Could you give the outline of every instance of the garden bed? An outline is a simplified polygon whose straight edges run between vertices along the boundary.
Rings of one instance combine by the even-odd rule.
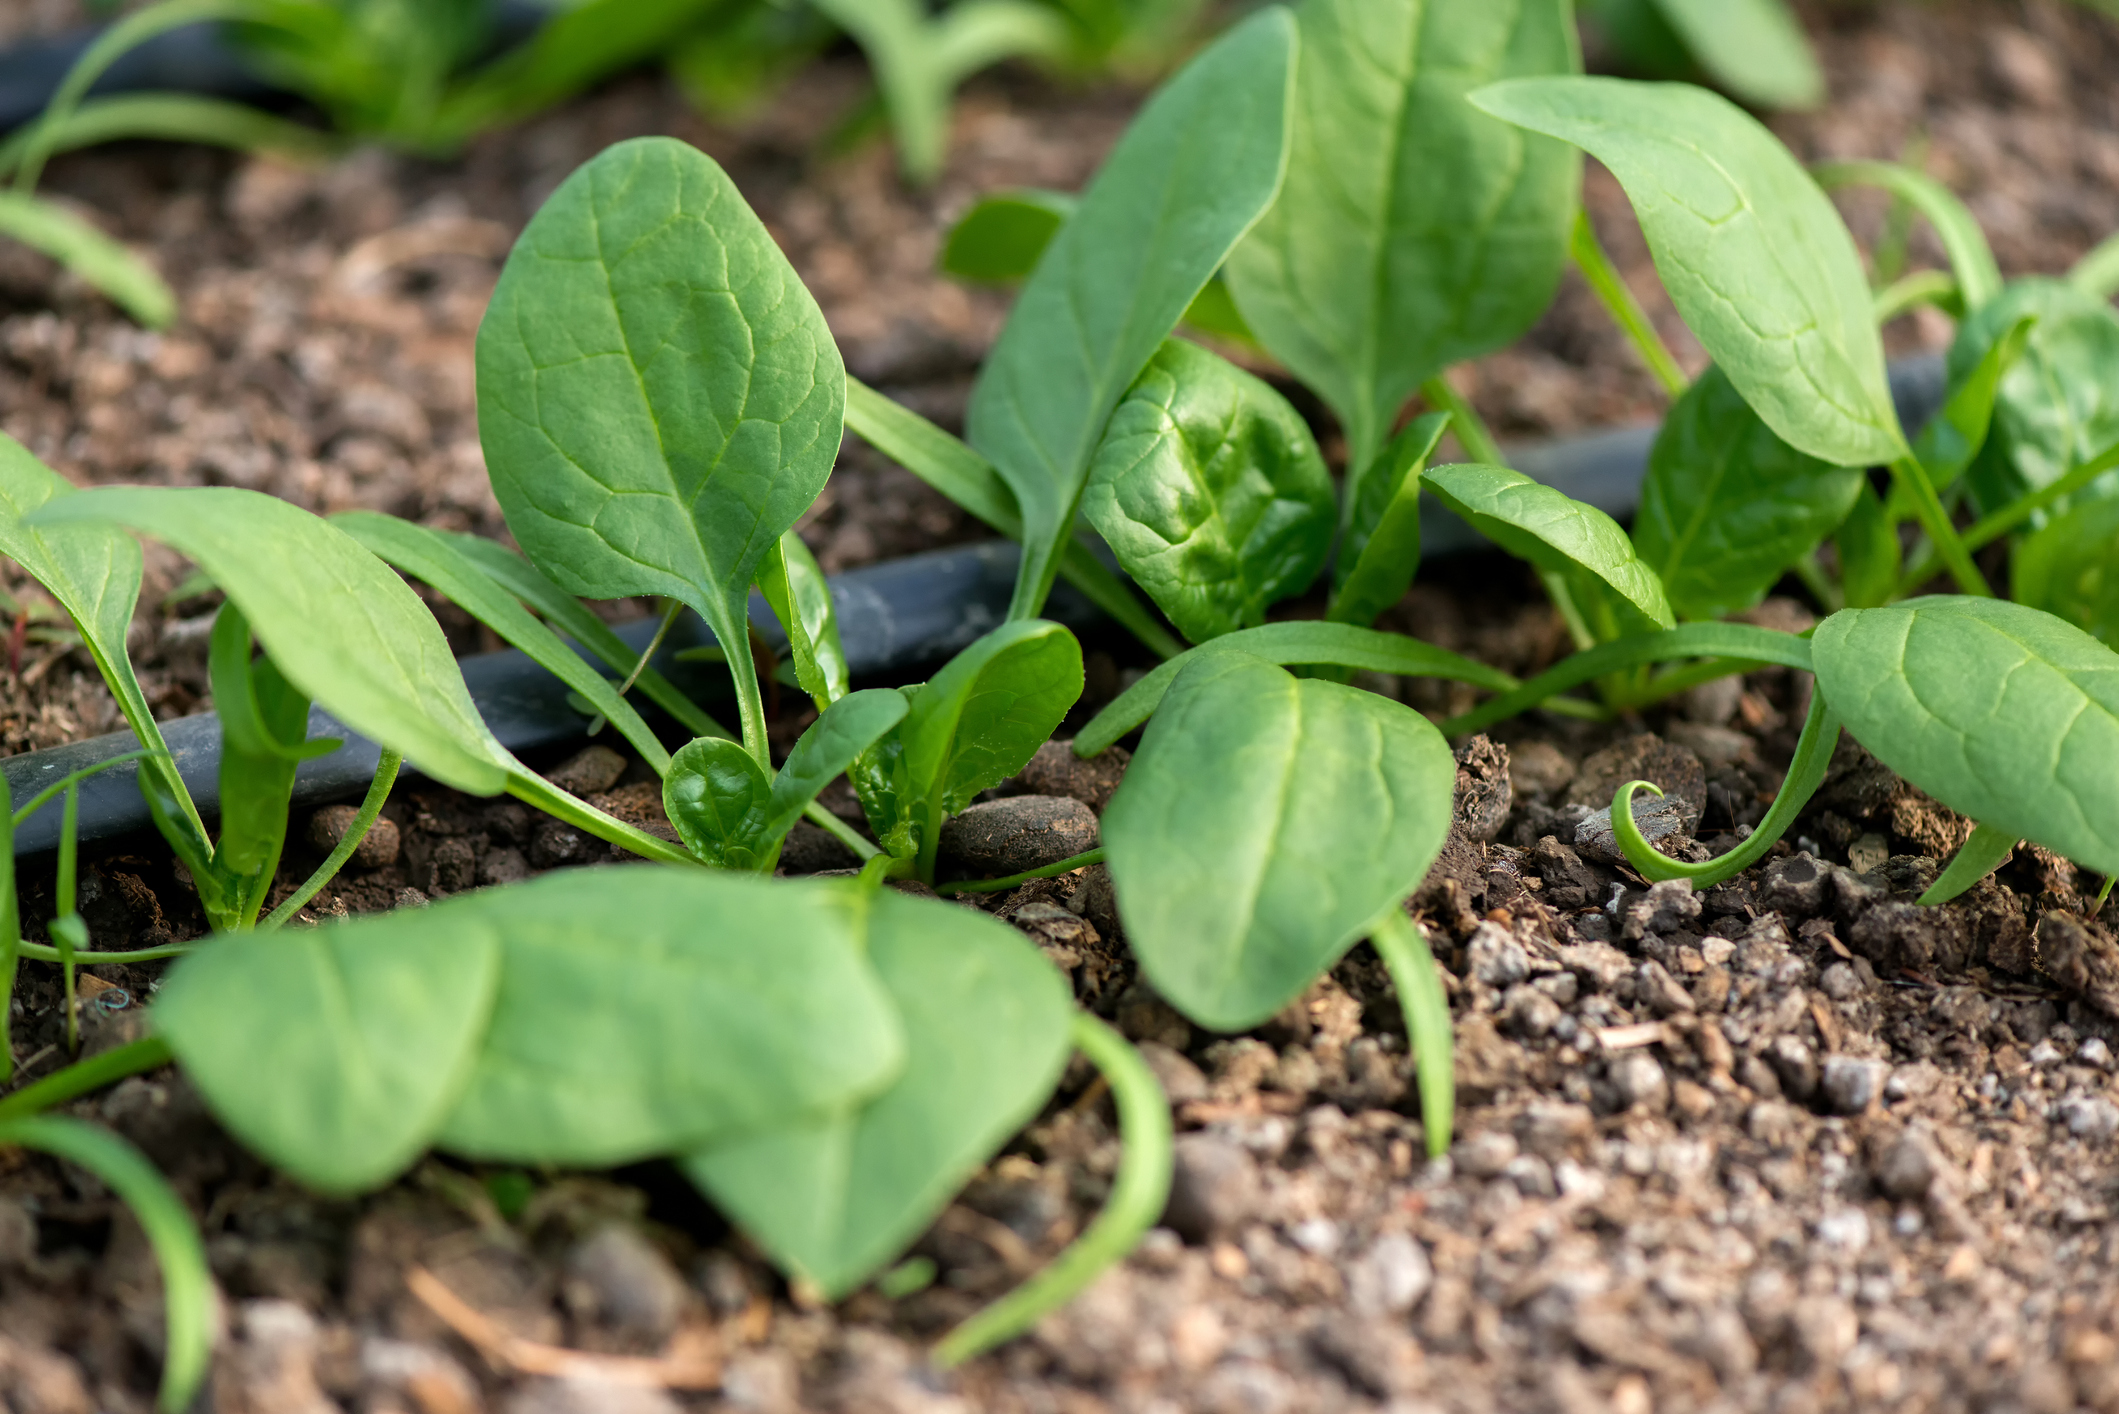
[[[1692,805],[1705,844],[1759,819],[1793,748],[1804,688],[1772,669],[1610,727],[1526,717],[1466,750],[1459,828],[1419,899],[1454,987],[1461,1135],[1449,1162],[1424,1163],[1396,1002],[1365,947],[1268,1027],[1235,1039],[1198,1032],[1136,983],[1096,870],[986,899],[1068,970],[1081,1001],[1151,1049],[1182,1130],[1170,1228],[1034,1335],[944,1381],[921,1366],[920,1345],[1056,1251],[1100,1203],[1117,1158],[1107,1101],[1084,1069],[919,1244],[940,1280],[896,1301],[872,1291],[823,1310],[799,1301],[669,1167],[588,1178],[493,1174],[434,1159],[387,1192],[353,1204],[316,1200],[242,1153],[166,1071],[81,1105],[141,1145],[195,1206],[232,1315],[214,1395],[223,1409],[664,1409],[664,1395],[570,1388],[469,1350],[405,1284],[417,1267],[518,1337],[595,1352],[656,1352],[674,1337],[709,1348],[721,1391],[667,1399],[759,1409],[1526,1408],[2119,1406],[2112,1229],[2119,954],[2085,913],[2096,883],[2034,850],[1938,913],[1907,907],[1967,827],[1850,747],[1787,842],[1759,868],[1696,899],[1675,899],[1567,846],[1579,816],[1640,774]],[[811,150],[859,86],[856,67],[829,64],[745,130],[706,129],[648,80],[630,81],[441,167],[364,157],[322,174],[161,149],[69,159],[52,179],[155,248],[187,311],[176,332],[150,339],[77,294],[43,313],[52,271],[17,252],[0,275],[0,399],[10,431],[76,479],[248,485],[323,511],[363,506],[498,535],[471,416],[470,340],[508,239],[565,172],[618,136],[673,130],[723,159],[816,292],[856,374],[951,425],[1006,305],[930,274],[939,219],[1000,184],[1076,186],[1123,125],[1131,100],[995,84],[973,90],[950,171],[932,196],[906,196],[879,152],[820,162]],[[2008,269],[2055,270],[2119,222],[2119,38],[2071,9],[1834,10],[1821,18],[1835,107],[1781,130],[1814,154],[1893,156],[1918,126],[1932,135],[1930,167],[1968,197]],[[0,1177],[1,1388],[25,1408],[147,1407],[159,1330],[151,1263],[122,1209],[42,1159]],[[397,837],[319,897],[316,913],[371,911],[610,857],[607,847],[525,809],[408,783],[385,810]],[[1655,385],[1573,282],[1523,347],[1480,364],[1468,391],[1503,433],[1553,433],[1655,415]],[[1478,562],[1436,565],[1386,623],[1519,674],[1551,663],[1567,636],[1527,579]],[[975,537],[979,528],[913,478],[853,443],[804,534],[832,570]],[[95,855],[81,904],[98,946],[195,938],[204,922],[165,852],[133,842]],[[117,726],[89,665],[33,643],[3,691],[7,748],[46,746]],[[184,567],[153,546],[137,661],[159,714],[202,707],[207,600],[167,600]],[[578,787],[614,813],[652,827],[660,798],[637,762],[576,760]],[[60,1018],[48,968],[25,971],[18,1045],[49,1046]],[[1594,173],[1591,204],[1624,268],[1646,261],[1617,189]],[[1113,641],[1092,662],[1078,725],[1139,666]],[[1026,784],[1100,807],[1110,781],[1054,769]],[[102,991],[90,1045],[127,1035],[131,1009]],[[1461,711],[1470,695],[1420,684],[1402,690],[1423,710]],[[1891,330],[1901,349],[1933,347],[1946,332],[1908,319]],[[150,969],[106,969],[130,1000],[152,987]],[[815,834],[790,868],[843,864]],[[492,645],[443,607],[461,652]],[[26,921],[50,914],[34,875],[23,889]],[[1797,628],[1805,611],[1778,599],[1760,614]]]

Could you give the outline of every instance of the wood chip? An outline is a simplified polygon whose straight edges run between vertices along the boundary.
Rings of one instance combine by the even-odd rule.
[[[1593,1033],[1603,1050],[1614,1051],[1668,1042],[1668,1027],[1662,1022],[1657,1021],[1595,1029]]]
[[[629,1385],[685,1390],[706,1390],[720,1387],[721,1367],[716,1336],[710,1327],[690,1324],[678,1330],[661,1357],[633,1357],[595,1354],[540,1343],[516,1336],[467,1303],[423,1266],[413,1265],[406,1274],[407,1288],[435,1315],[497,1367],[508,1371],[556,1378],[581,1377]]]

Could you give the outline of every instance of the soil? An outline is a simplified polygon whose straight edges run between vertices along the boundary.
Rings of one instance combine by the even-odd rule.
[[[1078,1064],[1045,1114],[979,1175],[915,1248],[938,1272],[924,1291],[805,1302],[666,1165],[592,1176],[483,1170],[438,1157],[362,1201],[322,1200],[275,1176],[226,1137],[175,1073],[138,1077],[72,1108],[129,1136],[171,1177],[202,1223],[229,1320],[206,1406],[223,1411],[1139,1411],[1827,1409],[2119,1409],[2118,918],[2090,916],[2097,881],[2034,849],[1943,910],[1909,904],[1969,827],[1846,743],[1814,804],[1762,866],[1706,894],[1643,885],[1576,830],[1617,779],[1645,773],[1682,805],[1670,849],[1723,851],[1761,817],[1793,747],[1807,683],[1773,669],[1603,727],[1533,714],[1462,746],[1457,830],[1415,902],[1448,977],[1457,1030],[1457,1143],[1428,1163],[1395,996],[1364,946],[1267,1027],[1229,1038],[1191,1028],[1138,980],[1100,868],[977,901],[1039,941],[1084,1002],[1142,1044],[1171,1096],[1180,1134],[1172,1209],[1133,1257],[1027,1338],[946,1377],[924,1367],[923,1344],[1056,1252],[1102,1202],[1119,1157],[1108,1100]],[[571,166],[622,135],[674,131],[725,162],[818,295],[856,373],[951,424],[1006,302],[932,275],[938,232],[983,189],[1080,183],[1137,98],[990,77],[968,91],[948,172],[930,193],[905,192],[880,151],[821,157],[819,144],[862,93],[858,62],[834,56],[746,123],[705,124],[654,79],[631,79],[443,164],[366,153],[319,172],[191,149],[119,148],[56,163],[48,185],[154,255],[184,301],[177,330],[145,336],[20,248],[0,247],[0,411],[7,429],[76,480],[252,485],[322,511],[361,505],[502,536],[474,436],[470,339],[510,236]],[[1930,168],[1970,199],[2009,273],[2059,270],[2119,220],[2119,26],[2053,3],[1813,8],[1835,102],[1777,127],[1806,154],[1893,156],[1924,134]],[[0,1405],[37,1413],[149,1408],[162,1338],[153,1262],[125,1210],[78,1169],[0,1155]],[[606,847],[526,810],[412,783],[395,793],[376,845],[315,902],[313,916],[380,910],[612,857]],[[1521,345],[1463,371],[1464,385],[1504,435],[1544,435],[1655,414],[1655,386],[1575,280]],[[1479,559],[1432,566],[1390,624],[1521,674],[1565,652],[1565,633],[1530,585]],[[804,532],[831,569],[980,535],[962,514],[854,442]],[[598,1355],[704,1351],[718,1387],[671,1391],[544,1376],[456,1336],[406,1284],[417,1267],[515,1336]],[[164,851],[140,840],[89,851],[81,903],[97,947],[196,938],[204,920]],[[0,749],[45,747],[117,725],[82,654],[34,639],[0,685]],[[186,567],[155,549],[133,647],[159,714],[203,711],[206,598],[173,598]],[[65,1032],[54,969],[28,964],[17,992],[17,1055],[32,1076],[59,1065]],[[1591,212],[1684,360],[1700,357],[1645,277],[1645,253],[1613,183],[1591,170]],[[657,794],[639,763],[594,755],[550,765],[615,812],[654,827]],[[114,968],[83,984],[86,1046],[129,1038],[154,969]],[[1104,805],[1119,762],[1078,771],[1049,756],[1007,790]],[[283,889],[320,858],[342,816],[301,821]],[[1436,716],[1469,705],[1463,688],[1367,679]],[[30,863],[22,887],[29,937],[51,913],[49,869]],[[1899,351],[1940,346],[1948,328],[1916,316],[1889,331]],[[819,831],[789,849],[798,872],[846,862]],[[1106,660],[1076,722],[1125,680]],[[1800,628],[1802,605],[1773,599],[1754,617]],[[475,626],[443,609],[460,648],[488,646]],[[1865,241],[1883,207],[1848,201]]]

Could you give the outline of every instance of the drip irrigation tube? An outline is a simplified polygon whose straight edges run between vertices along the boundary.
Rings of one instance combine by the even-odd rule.
[[[857,678],[902,677],[945,659],[1003,621],[1020,555],[1013,542],[989,542],[922,554],[846,572],[830,580],[850,671]],[[464,658],[460,664],[474,703],[500,743],[520,755],[580,738],[589,720],[568,703],[564,685],[518,651],[503,651]],[[1645,425],[1512,449],[1512,462],[1520,469],[1623,520],[1633,512],[1655,428]],[[294,802],[303,806],[359,794],[373,776],[380,749],[315,708],[310,735],[346,738],[340,750],[303,764],[297,773]],[[80,838],[109,838],[151,825],[136,782],[137,764],[128,762],[92,777],[80,788]],[[138,747],[130,731],[0,760],[12,799],[22,801],[67,774]],[[217,816],[220,736],[216,717],[206,714],[165,722],[162,731],[201,813]],[[727,692],[726,671],[717,664],[676,662],[677,652],[714,642],[704,624],[688,612],[676,622],[653,663],[683,690],[705,701]],[[1918,359],[1893,366],[1893,389],[1906,425],[1917,426],[1940,404],[1943,382],[1940,359]],[[1423,540],[1429,554],[1475,549],[1484,542],[1461,521],[1432,507],[1424,513]],[[57,845],[62,806],[56,799],[16,830],[19,854],[43,852]],[[1078,629],[1099,620],[1089,603],[1062,582],[1048,603],[1048,616]],[[753,617],[769,643],[782,648],[785,641],[761,596],[752,596]],[[619,628],[619,635],[637,649],[646,647],[657,622],[651,617]]]

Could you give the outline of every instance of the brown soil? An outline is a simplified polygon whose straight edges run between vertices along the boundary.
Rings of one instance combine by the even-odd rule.
[[[2033,850],[1945,910],[1909,906],[1966,826],[1847,745],[1814,805],[1763,867],[1704,895],[1656,889],[1572,846],[1578,819],[1625,774],[1659,775],[1715,851],[1760,817],[1792,749],[1804,684],[1773,670],[1607,728],[1530,716],[1465,752],[1459,830],[1417,899],[1454,993],[1460,1136],[1448,1160],[1427,1164],[1394,996],[1365,948],[1267,1027],[1233,1039],[1196,1032],[1137,982],[1099,870],[986,900],[1067,969],[1082,1000],[1145,1045],[1177,1108],[1181,1166],[1168,1228],[1038,1333],[947,1378],[924,1368],[921,1345],[1057,1250],[1101,1202],[1118,1158],[1109,1109],[1081,1072],[918,1244],[940,1278],[919,1294],[808,1306],[667,1167],[596,1176],[494,1174],[434,1158],[386,1192],[351,1204],[307,1196],[240,1151],[172,1073],[139,1078],[74,1108],[139,1142],[195,1208],[230,1312],[210,1407],[234,1410],[1179,1410],[2119,1409],[2119,1291],[2112,1242],[2119,951],[2088,909],[2096,882]],[[499,535],[474,436],[469,341],[509,235],[571,166],[618,136],[671,130],[725,161],[816,291],[857,373],[951,422],[1005,305],[929,273],[942,220],[993,185],[1076,185],[1121,127],[1130,99],[993,80],[973,87],[949,173],[931,195],[902,192],[880,152],[822,160],[814,146],[859,92],[859,67],[834,60],[744,128],[701,125],[654,80],[632,80],[442,166],[368,155],[321,173],[168,148],[96,153],[57,164],[51,183],[151,250],[185,301],[177,331],[145,337],[17,249],[0,253],[0,411],[9,430],[76,479],[255,485],[322,511],[360,504]],[[1892,156],[1924,130],[1932,167],[1972,200],[2009,272],[2059,269],[2119,221],[2119,29],[2068,7],[2000,4],[1818,11],[1836,103],[1780,129],[1808,152]],[[81,1172],[17,1154],[0,1160],[0,1401],[17,1410],[147,1409],[161,1340],[153,1266],[132,1220]],[[377,910],[609,856],[604,848],[523,809],[408,785],[388,808],[399,841],[326,891],[316,913]],[[1466,377],[1505,434],[1556,432],[1654,413],[1653,386],[1573,281],[1529,339]],[[604,1353],[703,1339],[722,1370],[716,1393],[669,1395],[520,1375],[458,1341],[404,1285],[414,1263],[516,1334]],[[1520,673],[1557,657],[1565,635],[1525,588],[1485,566],[1438,567],[1393,614],[1397,626]],[[973,536],[977,528],[907,475],[853,446],[806,530],[834,568]],[[135,843],[93,857],[82,903],[98,946],[197,937],[203,920],[163,853]],[[6,749],[49,745],[116,725],[80,655],[33,644],[0,709]],[[162,602],[183,566],[154,557],[136,645],[158,712],[202,710],[204,600]],[[15,1039],[32,1075],[56,1066],[63,1032],[53,969],[25,967]],[[91,1047],[129,1035],[152,969],[108,969],[86,1020]],[[1644,257],[1612,184],[1592,173],[1591,204],[1623,267]],[[639,766],[600,780],[610,808],[653,819]],[[1431,713],[1465,706],[1454,689],[1374,680]],[[33,939],[50,911],[48,875],[31,870],[22,901]],[[1893,331],[1902,347],[1935,346],[1948,331],[1910,319]],[[791,865],[835,866],[819,835]],[[1109,780],[1078,787],[1100,809]]]

